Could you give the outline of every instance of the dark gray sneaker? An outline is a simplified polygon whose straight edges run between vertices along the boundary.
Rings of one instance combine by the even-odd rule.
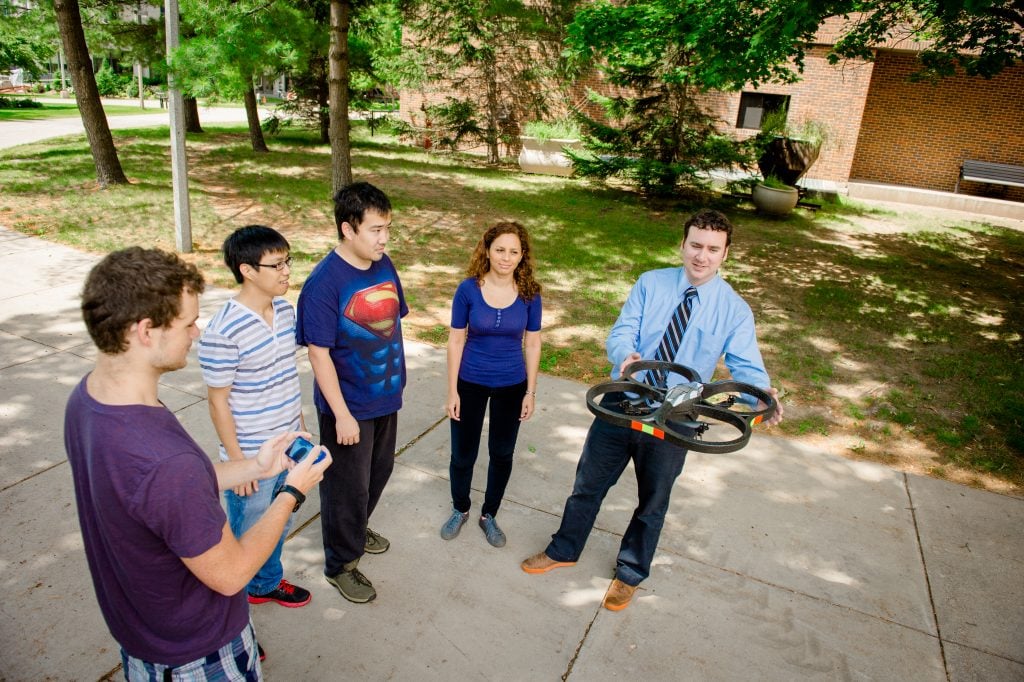
[[[366,539],[364,547],[364,552],[372,554],[380,554],[386,552],[390,546],[390,541],[370,528],[366,528]]]
[[[506,543],[506,536],[497,524],[495,519],[490,514],[483,514],[479,521],[479,525],[484,532],[488,543],[494,547],[503,547]]]
[[[468,512],[463,513],[453,509],[450,517],[443,525],[440,532],[441,537],[445,540],[450,540],[458,536],[462,527],[468,518]]]
[[[365,603],[373,600],[377,596],[371,582],[355,567],[348,571],[343,571],[333,576],[326,576],[326,580],[335,587],[344,598],[355,603]]]

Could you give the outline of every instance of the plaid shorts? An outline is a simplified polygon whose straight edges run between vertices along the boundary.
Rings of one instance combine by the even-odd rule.
[[[193,661],[173,667],[144,661],[130,656],[122,649],[121,653],[125,679],[129,682],[163,682],[173,680],[187,682],[207,682],[236,681],[257,682],[263,679],[252,622],[250,621],[239,636],[213,653]]]

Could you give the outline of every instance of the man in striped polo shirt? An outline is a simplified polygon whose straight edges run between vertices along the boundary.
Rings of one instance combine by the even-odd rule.
[[[255,457],[262,443],[281,432],[304,430],[299,379],[296,366],[295,309],[284,297],[289,287],[290,268],[289,243],[279,232],[266,226],[252,225],[235,230],[223,243],[224,260],[242,289],[215,314],[200,338],[199,360],[208,390],[210,413],[221,443],[220,456],[224,461]],[[304,606],[312,599],[308,590],[285,581],[281,559],[282,545],[290,527],[290,521],[269,558],[247,585],[249,604],[272,602],[291,608]],[[271,479],[250,481],[225,492],[230,527],[238,538],[256,523],[271,504],[275,490],[283,484],[285,471]]]

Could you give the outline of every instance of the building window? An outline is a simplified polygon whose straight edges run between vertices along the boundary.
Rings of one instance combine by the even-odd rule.
[[[743,92],[741,96],[736,128],[761,129],[764,116],[768,113],[781,110],[788,111],[790,97],[786,95],[765,94],[749,92]]]

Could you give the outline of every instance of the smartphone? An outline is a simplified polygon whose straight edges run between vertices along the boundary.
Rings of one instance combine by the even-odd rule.
[[[297,463],[302,461],[316,446],[314,443],[300,436],[293,441],[286,454]],[[314,464],[319,463],[325,456],[325,452],[321,451]]]

